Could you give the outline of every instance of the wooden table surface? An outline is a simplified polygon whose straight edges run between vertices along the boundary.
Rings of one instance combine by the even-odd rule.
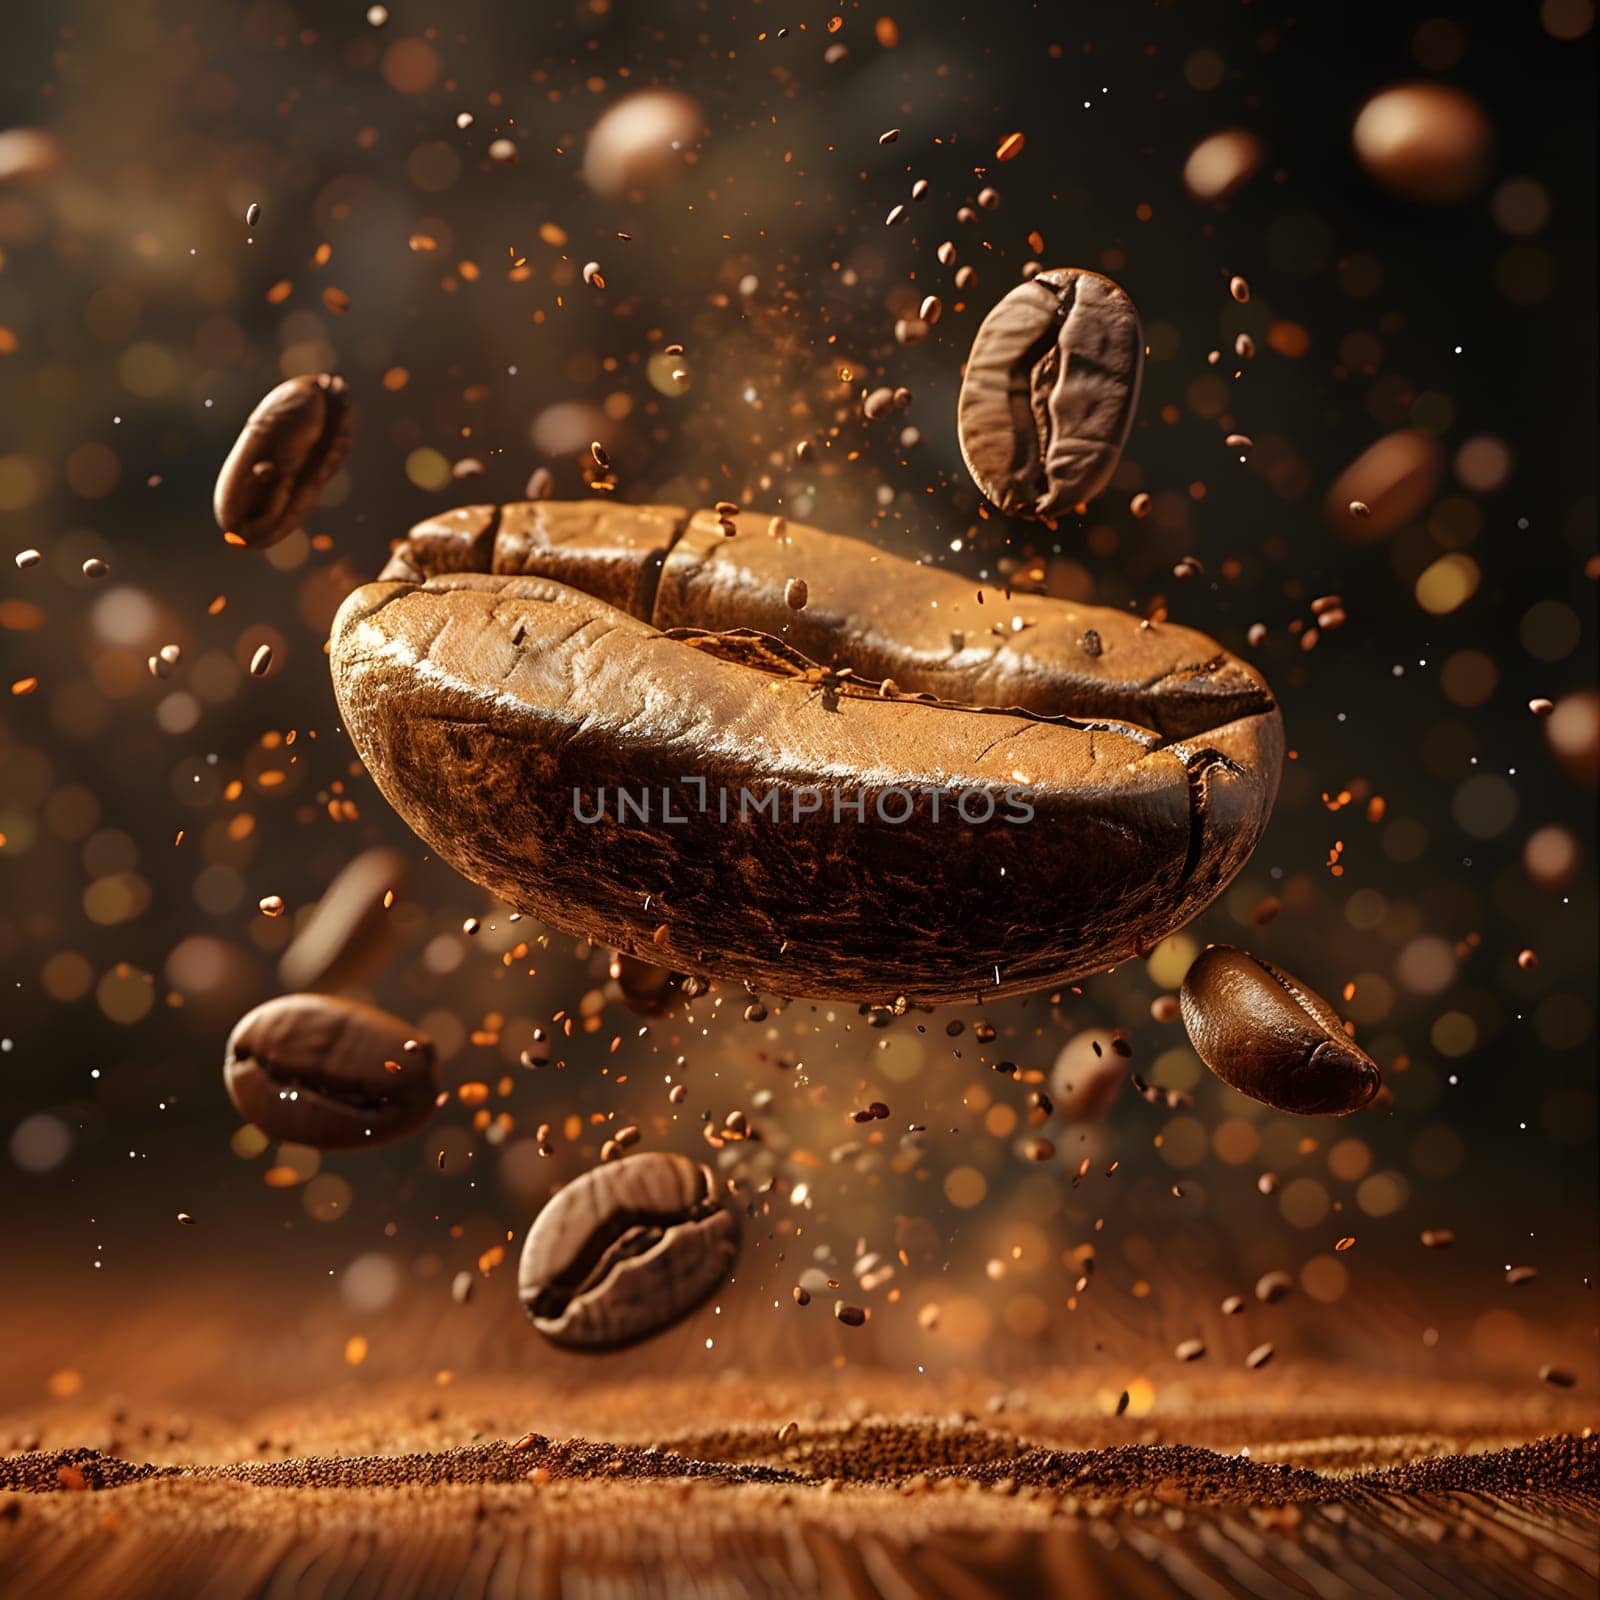
[[[65,1398],[0,1419],[0,1591],[10,1596],[543,1596],[986,1595],[1381,1596],[1592,1596],[1600,1576],[1600,1445],[1581,1397],[1369,1378],[1300,1367],[1268,1386],[1232,1373],[1173,1372],[1144,1417],[1107,1415],[1095,1373],[1058,1373],[1010,1390],[952,1379],[947,1412],[928,1414],[926,1386],[862,1369],[810,1378],[705,1382],[656,1378],[577,1386],[504,1376],[339,1389],[239,1416],[119,1399]]]

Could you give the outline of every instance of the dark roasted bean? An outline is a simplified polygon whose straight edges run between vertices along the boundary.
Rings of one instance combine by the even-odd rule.
[[[1149,629],[1124,612],[998,592],[980,608],[966,581],[794,523],[772,538],[764,514],[547,502],[452,511],[420,525],[389,560],[390,581],[358,589],[333,624],[332,671],[347,730],[383,794],[445,860],[502,899],[553,924],[667,968],[722,977],[784,995],[866,1001],[958,1002],[1065,981],[1148,948],[1192,918],[1242,867],[1269,812],[1281,757],[1281,719],[1259,676],[1205,637],[1171,625]],[[837,889],[819,909],[807,890],[823,861]],[[930,773],[971,796],[928,797]],[[794,788],[816,791],[816,804],[796,816]],[[1034,815],[1014,825],[1013,785]],[[793,579],[806,581],[806,609],[790,606]],[[649,815],[621,812],[646,793]],[[740,891],[727,892],[731,849]]]
[[[612,970],[622,998],[631,1010],[640,1015],[657,1015],[669,1009],[683,992],[683,975],[637,957],[620,952],[612,960]]]
[[[364,1148],[402,1139],[418,1131],[431,1117],[438,1087],[434,1045],[402,1020],[371,1006],[326,995],[300,993],[280,996],[255,1008],[237,1023],[228,1041],[224,1073],[227,1090],[239,1114],[272,1137],[327,1150]]]
[[[678,1155],[650,1153],[625,1157],[594,1168],[561,1190],[544,1207],[527,1234],[519,1270],[519,1297],[536,1328],[554,1343],[585,1350],[614,1349],[652,1336],[688,1314],[727,1276],[738,1254],[738,1219],[719,1199],[711,1170]]]
[[[958,437],[969,472],[982,492],[1007,515],[1053,519],[1099,494],[1114,472],[1134,418],[1142,373],[1143,334],[1134,304],[1116,284],[1097,274],[1076,269],[1050,269],[1012,290],[987,314],[974,339],[958,401]]]
[[[269,546],[295,531],[325,485],[338,471],[349,450],[353,408],[345,381],[336,375],[322,374],[293,378],[275,388],[255,407],[218,475],[212,504],[218,526],[253,548]]]
[[[1283,1112],[1341,1116],[1367,1105],[1380,1090],[1378,1066],[1348,1037],[1340,1017],[1326,1001],[1290,974],[1246,952],[1225,946],[1212,946],[1195,961],[1182,987],[1180,998],[1186,1028],[1196,1052],[1223,1082],[1245,1095]]]

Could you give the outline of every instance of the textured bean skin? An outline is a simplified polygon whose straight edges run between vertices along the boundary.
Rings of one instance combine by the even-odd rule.
[[[273,1138],[330,1150],[365,1148],[389,1143],[417,1132],[431,1117],[439,1087],[434,1044],[402,1020],[369,1005],[328,995],[290,994],[271,999],[239,1019],[228,1041],[224,1071],[225,1086],[239,1114]]]
[[[963,704],[1133,723],[1168,737],[1192,736],[1270,707],[1270,694],[1257,673],[1201,633],[1169,623],[1149,628],[1123,612],[977,586],[953,572],[905,561],[861,541],[796,523],[770,535],[770,518],[751,512],[732,516],[736,537],[726,537],[717,513],[672,507],[542,501],[463,507],[423,521],[395,550],[379,579],[413,583],[463,572],[547,578],[595,597],[659,629],[755,629],[780,638],[814,662]],[[808,584],[808,606],[798,613],[786,603],[787,582],[796,576]]]
[[[1035,988],[1110,965],[1156,943],[1207,904],[1244,864],[1270,810],[1282,754],[1281,719],[1261,679],[1203,635],[1095,608],[987,591],[982,606],[964,580],[798,525],[774,540],[759,517],[741,516],[727,539],[707,512],[547,503],[468,508],[419,527],[376,582],[350,596],[335,621],[330,658],[344,724],[381,791],[429,845],[470,879],[542,920],[658,965],[806,997],[947,1002]],[[862,792],[866,818],[729,819],[697,811],[684,777],[702,779],[708,792]],[[669,789],[679,824],[578,821],[572,795]],[[947,801],[936,819],[927,790],[1001,791],[1026,788],[1032,821],[963,826]],[[916,792],[911,819],[893,826],[874,815],[878,799],[901,787]],[[784,602],[786,579],[805,577],[812,599],[799,614]],[[812,661],[874,680],[820,682]]]
[[[1135,415],[1142,374],[1144,342],[1138,315],[1129,297],[1108,278],[1076,269],[1051,269],[1014,288],[987,314],[974,339],[958,401],[958,433],[963,456],[974,482],[1002,512],[1014,516],[1052,520],[1101,493],[1115,470]]]
[[[1309,1115],[1344,1115],[1364,1107],[1378,1092],[1382,1083],[1378,1067],[1347,1035],[1341,1018],[1320,995],[1277,966],[1230,946],[1211,946],[1194,962],[1179,994],[1183,1017],[1194,1050],[1214,1073],[1237,1091],[1281,1111]]]
[[[726,1277],[738,1255],[738,1219],[719,1199],[711,1170],[674,1154],[643,1153],[601,1165],[557,1192],[536,1218],[526,1238],[519,1268],[519,1297],[537,1329],[554,1343],[585,1350],[614,1349],[653,1336],[689,1313]]]
[[[214,492],[213,510],[218,526],[253,547],[268,547],[295,531],[325,485],[337,473],[348,453],[353,421],[352,402],[344,379],[333,374],[298,376],[275,387],[253,410],[219,473]]]

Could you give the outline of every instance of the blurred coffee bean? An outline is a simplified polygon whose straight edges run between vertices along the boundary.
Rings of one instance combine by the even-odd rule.
[[[684,975],[618,951],[612,958],[610,972],[625,1003],[639,1015],[656,1015],[668,1010],[683,991]]]
[[[1484,182],[1492,143],[1492,129],[1478,102],[1459,90],[1439,83],[1415,83],[1386,89],[1368,100],[1358,115],[1352,133],[1357,158],[1373,180],[1394,194],[1429,205],[1457,204],[1471,195]]]
[[[384,899],[404,885],[408,871],[407,858],[397,850],[376,847],[354,858],[335,877],[284,953],[278,967],[279,980],[286,991],[337,990],[357,984],[383,964],[391,944],[389,916]]]
[[[647,1153],[625,1157],[594,1168],[555,1194],[535,1220],[524,1243],[519,1272],[519,1296],[534,1326],[553,1343],[584,1350],[614,1349],[653,1336],[689,1313],[724,1279],[737,1258],[739,1228],[735,1215],[721,1202],[711,1170],[674,1154]]]
[[[1393,432],[1370,446],[1339,475],[1325,496],[1325,517],[1331,527],[1348,543],[1375,542],[1414,521],[1431,503],[1440,483],[1444,462],[1438,445],[1430,434],[1410,429]]]
[[[327,1150],[366,1148],[409,1137],[430,1119],[438,1089],[434,1044],[402,1020],[368,1005],[319,994],[288,994],[266,1001],[237,1022],[228,1042],[224,1071],[226,1088],[239,1114],[271,1137]]]
[[[1254,1293],[1258,1301],[1264,1304],[1276,1304],[1294,1291],[1294,1281],[1290,1274],[1280,1269],[1272,1269],[1261,1275],[1256,1282]]]
[[[275,388],[255,407],[218,475],[212,507],[219,527],[251,547],[268,547],[295,531],[323,488],[339,470],[349,450],[353,413],[348,387],[341,376],[318,374],[293,378]]]
[[[1347,1035],[1340,1017],[1325,1000],[1287,972],[1242,950],[1212,945],[1194,962],[1183,984],[1180,997],[1185,1025],[1196,1052],[1217,1077],[1240,1093],[1286,1113],[1343,1116],[1369,1103],[1381,1087],[1378,1067]]]
[[[589,134],[582,170],[584,179],[596,194],[611,198],[653,187],[680,170],[701,139],[703,119],[699,106],[685,94],[665,89],[648,89],[617,101],[600,116]]]
[[[1600,779],[1600,694],[1591,689],[1578,689],[1562,697],[1545,720],[1544,730],[1552,751],[1571,776],[1592,786]]]
[[[1129,1075],[1128,1058],[1118,1052],[1109,1033],[1089,1031],[1077,1034],[1063,1046],[1051,1071],[1050,1088],[1055,1108],[1068,1124],[1098,1123],[1109,1113]]]
[[[1264,157],[1264,145],[1256,135],[1244,129],[1228,129],[1208,137],[1192,150],[1184,165],[1183,179],[1190,193],[1197,199],[1214,202],[1225,199],[1246,183],[1259,167]]]
[[[33,180],[47,176],[63,163],[64,146],[54,133],[31,127],[14,127],[0,130],[0,183]]]
[[[1097,495],[1112,477],[1132,424],[1142,375],[1144,336],[1132,300],[1110,279],[1079,269],[1051,269],[1014,288],[987,314],[974,339],[958,401],[958,439],[969,473],[982,492],[1007,515],[1053,519]]]

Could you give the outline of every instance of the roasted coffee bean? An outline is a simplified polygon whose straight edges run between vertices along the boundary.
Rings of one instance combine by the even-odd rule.
[[[405,884],[409,863],[400,851],[377,847],[360,854],[338,873],[279,961],[278,978],[285,990],[304,991],[336,990],[358,984],[382,964],[392,944],[390,913],[384,901]]]
[[[719,1198],[711,1170],[674,1154],[647,1153],[625,1157],[592,1169],[556,1193],[537,1216],[526,1238],[519,1269],[519,1296],[534,1326],[554,1343],[585,1350],[613,1349],[648,1338],[681,1319],[702,1302],[729,1273],[738,1254],[738,1221]]]
[[[336,375],[320,374],[289,379],[271,391],[254,409],[218,475],[212,504],[218,526],[251,547],[268,547],[295,531],[323,488],[338,471],[349,451],[353,407],[346,382]]]
[[[795,523],[772,539],[763,514],[543,502],[465,509],[425,521],[393,554],[381,580],[350,596],[332,627],[332,673],[346,728],[382,793],[438,855],[494,895],[556,927],[677,971],[729,979],[766,993],[872,1002],[943,1003],[1065,982],[1154,946],[1208,904],[1245,864],[1270,810],[1282,755],[1281,718],[1257,673],[1199,633],[1059,600],[1008,595]],[[785,600],[795,576],[807,582],[805,611]]]
[[[1240,1093],[1286,1113],[1343,1116],[1372,1101],[1382,1084],[1377,1066],[1347,1035],[1341,1018],[1325,1000],[1287,972],[1249,953],[1226,946],[1211,946],[1194,962],[1183,984],[1180,999],[1185,1025],[1196,1052],[1219,1078]]]
[[[411,1136],[429,1120],[439,1088],[434,1044],[404,1021],[369,1005],[325,995],[300,993],[279,996],[253,1009],[236,1024],[228,1041],[224,1071],[226,1088],[239,1114],[273,1138],[330,1150],[372,1147]]]
[[[958,400],[958,439],[968,470],[980,490],[1006,515],[1053,519],[1096,496],[1111,479],[1132,424],[1140,388],[1144,343],[1139,318],[1131,300],[1114,282],[1097,274],[1076,269],[1050,269],[1013,289],[988,313],[974,338]]]
[[[668,1010],[682,993],[683,975],[619,951],[613,958],[611,968],[622,999],[638,1015],[656,1015]]]

